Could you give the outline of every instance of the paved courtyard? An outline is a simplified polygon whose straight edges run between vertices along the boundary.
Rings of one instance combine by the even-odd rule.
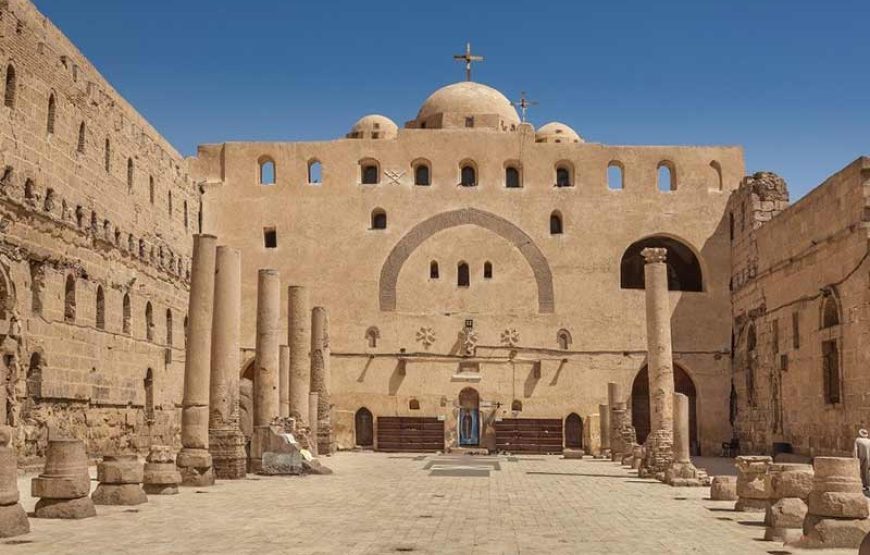
[[[636,477],[633,472],[610,462],[538,456],[476,457],[342,453],[325,460],[336,474],[293,478],[250,477],[243,481],[222,481],[212,488],[184,490],[177,496],[152,496],[147,504],[132,508],[98,507],[98,517],[81,521],[48,521],[31,518],[32,534],[0,541],[2,554],[252,553],[357,554],[380,553],[584,553],[652,553],[767,554],[780,555],[799,552],[776,543],[759,541],[763,534],[762,516],[732,512],[733,502],[710,502],[707,488],[674,488]],[[36,501],[29,497],[29,477],[19,481],[25,510],[31,511]],[[828,550],[826,554],[854,553],[849,550]]]

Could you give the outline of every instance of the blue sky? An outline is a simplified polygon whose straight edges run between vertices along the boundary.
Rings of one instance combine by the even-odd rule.
[[[423,100],[436,88],[464,78],[464,67],[451,58],[469,41],[487,60],[475,68],[475,80],[494,86],[514,100],[523,90],[541,104],[529,110],[529,120],[537,125],[556,119],[571,125],[589,141],[616,144],[741,144],[746,150],[747,171],[772,170],[786,178],[795,199],[870,148],[870,0],[591,1],[342,1],[188,0],[136,2],[128,0],[36,0],[39,9],[54,21],[132,104],[184,154],[194,154],[197,144],[233,140],[315,140],[342,137],[357,118],[369,112],[383,113],[401,124],[413,117]]]

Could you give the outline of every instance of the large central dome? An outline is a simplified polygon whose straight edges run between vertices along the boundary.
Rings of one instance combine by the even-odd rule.
[[[409,122],[408,127],[433,128],[464,127],[475,127],[494,128],[505,131],[515,129],[520,122],[517,112],[509,100],[499,91],[491,87],[478,83],[465,81],[453,84],[440,88],[427,98],[419,110],[416,120]]]

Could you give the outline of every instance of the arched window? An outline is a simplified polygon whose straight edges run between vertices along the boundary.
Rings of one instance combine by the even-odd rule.
[[[69,323],[75,322],[76,316],[76,288],[75,277],[71,274],[66,277],[65,285],[64,320]]]
[[[144,390],[144,407],[145,419],[148,424],[152,423],[155,417],[154,396],[154,390],[153,369],[148,368],[143,382]]]
[[[523,406],[522,401],[518,399],[514,399],[511,404],[511,411],[514,412],[520,412],[523,410]]]
[[[466,187],[472,187],[477,185],[476,172],[475,167],[469,163],[465,163],[461,168],[461,176],[460,185]]]
[[[378,328],[373,326],[366,330],[365,334],[365,338],[367,342],[369,348],[376,348],[378,342],[380,338],[380,332]]]
[[[468,264],[464,262],[460,262],[457,267],[457,285],[460,287],[470,287],[470,275],[469,268]]]
[[[839,325],[841,320],[837,300],[833,293],[826,291],[826,295],[823,297],[822,304],[822,317],[821,328],[824,329],[835,327]]]
[[[25,200],[35,200],[34,182],[29,178],[25,180],[24,189],[24,194]]]
[[[491,279],[493,276],[493,267],[491,262],[487,261],[484,264],[484,270],[483,275],[484,279]]]
[[[671,191],[675,191],[677,188],[676,173],[673,162],[667,161],[663,161],[658,164],[657,171],[658,172],[657,185],[659,190],[664,192]]]
[[[77,143],[77,152],[82,154],[85,152],[86,130],[86,125],[84,121],[82,121],[79,127]]]
[[[420,410],[420,403],[418,399],[414,398],[413,398],[409,400],[409,410]]]
[[[430,169],[428,165],[424,162],[418,162],[414,167],[414,184],[420,186],[428,186],[431,184],[430,179]]]
[[[96,296],[96,307],[95,322],[97,329],[105,330],[105,299],[103,287],[98,285]]]
[[[561,163],[556,166],[556,181],[555,186],[560,188],[565,187],[573,187],[573,172],[571,166],[566,163]]]
[[[308,184],[318,184],[322,183],[322,165],[320,161],[315,159],[313,159],[308,162]]]
[[[276,170],[275,163],[270,157],[262,157],[259,161],[259,183],[262,185],[273,185],[276,181]]]
[[[668,279],[668,290],[673,291],[682,291],[699,292],[703,291],[703,283],[701,267],[698,259],[692,249],[678,240],[662,236],[653,236],[636,242],[629,246],[622,256],[620,268],[620,280],[622,289],[645,289],[644,272],[645,261],[640,252],[647,247],[667,248],[667,256],[666,260]]]
[[[622,190],[624,187],[624,167],[620,161],[611,161],[608,167],[607,180],[608,178],[608,188],[612,190]]]
[[[10,63],[7,67],[5,86],[4,101],[5,107],[14,108],[16,96],[16,74],[15,69]]]
[[[505,170],[505,188],[520,188],[521,186],[520,172],[517,168],[512,166],[508,166]]]
[[[370,185],[378,184],[380,174],[377,162],[370,160],[360,162],[360,172],[361,184]]]
[[[166,328],[166,345],[172,348],[173,344],[173,318],[171,309],[167,309],[165,318]]]
[[[430,262],[430,268],[429,275],[430,279],[439,279],[439,269],[438,262],[434,260]]]
[[[127,182],[128,190],[133,190],[134,174],[134,163],[132,158],[128,158],[127,165]]]
[[[26,389],[27,399],[36,400],[42,397],[41,392],[42,378],[43,362],[40,353],[34,351],[30,358],[26,378]]]
[[[104,152],[104,169],[108,174],[111,170],[111,146],[110,139],[106,137],[105,141]]]
[[[572,343],[572,337],[569,331],[565,329],[561,329],[557,334],[557,342],[561,350],[568,350]]]
[[[550,235],[559,235],[563,233],[563,223],[561,214],[558,210],[551,213],[550,220]]]
[[[714,183],[714,189],[722,191],[724,188],[722,169],[721,165],[718,161],[714,160],[710,162],[710,166],[713,171]]]
[[[379,208],[372,211],[371,218],[371,229],[376,230],[383,230],[387,228],[387,217],[386,213],[383,209],[379,209]]]
[[[152,305],[149,300],[146,304],[145,312],[146,334],[146,338],[149,342],[154,340],[154,333],[153,310]]]
[[[52,92],[49,97],[48,105],[47,118],[47,134],[54,134],[55,130],[56,104],[55,96]]]
[[[84,224],[84,210],[79,204],[75,210],[75,214],[76,224],[78,228],[82,228]]]

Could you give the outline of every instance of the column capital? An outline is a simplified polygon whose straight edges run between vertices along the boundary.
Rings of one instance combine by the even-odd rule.
[[[642,250],[641,254],[644,258],[646,264],[657,263],[665,263],[667,256],[667,248],[659,248],[649,247]]]

